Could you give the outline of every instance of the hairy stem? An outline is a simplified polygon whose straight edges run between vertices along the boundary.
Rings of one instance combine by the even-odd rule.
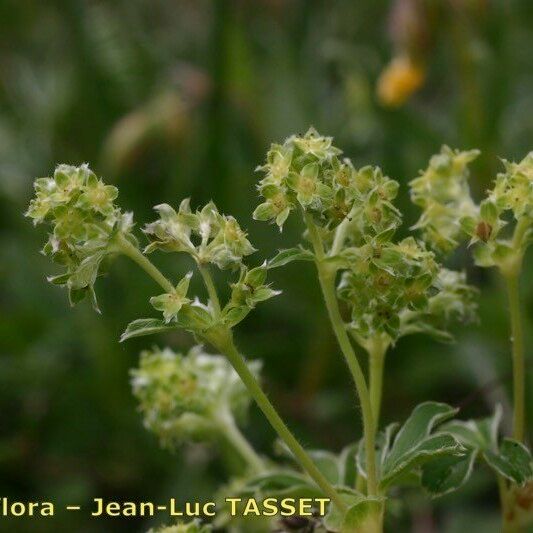
[[[213,279],[209,271],[208,266],[198,263],[198,269],[203,279],[210,300],[215,312],[216,317],[220,315],[221,309],[219,300],[215,285],[214,284]]]
[[[246,462],[250,468],[255,474],[259,474],[265,472],[266,468],[263,461],[256,452],[248,441],[241,432],[235,422],[233,415],[225,409],[215,415],[220,424],[220,428],[223,435],[232,446],[241,456]]]
[[[291,451],[301,466],[322,490],[341,511],[346,511],[346,506],[336,491],[316,466],[312,460],[285,424],[268,398],[261,388],[258,382],[234,344],[230,332],[221,339],[210,340],[228,359],[254,399],[272,426]]]
[[[174,292],[174,287],[172,284],[151,262],[143,253],[120,233],[119,232],[115,238],[114,243],[118,252],[122,253],[131,259],[138,265],[151,277],[167,292]]]
[[[340,511],[345,511],[347,507],[337,492],[316,466],[312,460],[287,427],[261,388],[255,377],[248,367],[244,359],[234,345],[230,330],[218,330],[206,334],[206,339],[225,355],[272,426],[294,455],[302,467],[337,507]],[[172,291],[174,288],[170,282],[137,248],[122,236],[116,240],[117,250],[123,253],[134,261],[167,291]],[[212,288],[216,292],[215,286],[211,284]]]
[[[513,364],[513,402],[514,406],[513,417],[513,437],[519,441],[523,441],[525,433],[525,359],[519,295],[519,274],[516,273],[504,275],[509,306],[511,326],[512,358]]]
[[[379,424],[382,395],[384,369],[385,357],[387,348],[385,343],[380,339],[375,339],[375,342],[371,343],[368,350],[369,358],[369,378],[370,400],[375,428],[376,432]]]
[[[322,241],[317,229],[311,217],[305,213],[305,219],[309,234],[315,253],[319,281],[331,324],[341,350],[347,363],[353,378],[361,407],[362,415],[368,479],[367,481],[368,495],[377,495],[377,483],[375,449],[375,432],[371,404],[366,380],[346,331],[345,325],[340,313],[335,292],[335,274],[326,268],[323,261],[325,257]]]

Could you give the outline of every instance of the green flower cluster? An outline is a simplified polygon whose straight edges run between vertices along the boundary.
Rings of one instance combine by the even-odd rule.
[[[428,251],[411,236],[397,243],[374,240],[357,248],[353,247],[345,250],[345,255],[350,255],[349,268],[343,271],[338,289],[339,296],[348,303],[351,309],[351,320],[350,327],[359,338],[367,340],[381,333],[385,333],[394,341],[401,335],[401,313],[406,310],[419,310],[426,309],[428,305],[429,290],[432,286],[438,273],[438,266],[432,253]]]
[[[292,210],[298,205],[312,216],[311,227],[307,219],[308,238],[315,225],[314,251],[298,248],[283,251],[269,263],[271,267],[285,264],[290,261],[316,259],[328,272],[341,272],[337,295],[347,303],[351,313],[349,329],[360,344],[366,347],[372,339],[379,337],[388,344],[409,333],[425,331],[441,338],[449,338],[445,330],[451,319],[469,320],[475,315],[474,290],[464,283],[464,275],[443,269],[427,246],[411,236],[396,242],[395,233],[402,221],[401,213],[393,203],[398,193],[399,184],[382,173],[378,167],[366,166],[357,170],[348,159],[339,159],[341,151],[333,146],[331,137],[322,137],[312,128],[302,137],[292,136],[282,145],[273,144],[267,155],[267,163],[259,169],[266,174],[259,184],[259,190],[266,201],[255,210],[255,218],[269,220],[280,214],[272,210],[274,194],[283,197]],[[445,147],[440,154],[432,158],[429,168],[413,184],[413,199],[428,206],[428,215],[419,222],[432,246],[437,247],[451,242],[461,230],[456,211],[461,203],[463,213],[476,211],[474,204],[463,201],[464,193],[468,192],[466,164],[478,154],[474,152],[454,152]],[[453,290],[445,283],[452,275],[463,282]],[[306,195],[306,191],[297,187],[305,180],[315,196]],[[317,247],[323,249],[323,257],[317,254]]]
[[[467,282],[465,273],[441,268],[428,290],[427,304],[419,309],[403,309],[400,315],[400,330],[401,336],[414,333],[425,333],[431,335],[444,342],[450,342],[454,339],[447,329],[451,323],[456,322],[467,323],[477,321],[477,299],[478,290]]]
[[[339,297],[347,302],[351,311],[350,330],[361,345],[366,346],[373,338],[385,335],[386,342],[394,342],[399,338],[408,334],[423,332],[444,340],[452,339],[446,329],[452,321],[471,321],[475,316],[475,289],[465,283],[465,274],[444,269],[436,261],[434,255],[412,237],[408,237],[397,243],[391,242],[366,244],[358,248],[347,248],[344,254],[351,257],[349,268],[343,271],[338,288]]]
[[[177,212],[169,204],[162,204],[153,208],[159,213],[159,219],[147,225],[143,230],[152,242],[146,247],[145,252],[149,253],[157,249],[168,252],[188,252],[200,264],[211,263],[222,269],[230,268],[235,269],[241,264],[242,259],[255,251],[248,239],[246,234],[240,227],[235,218],[221,214],[212,201],[194,213],[190,210],[190,199],[185,199],[181,203]]]
[[[281,229],[291,211],[300,208],[310,213],[321,226],[331,228],[337,225],[356,210],[360,211],[367,225],[380,228],[386,227],[401,216],[391,203],[398,191],[397,183],[383,176],[380,170],[369,167],[356,171],[349,159],[340,159],[341,151],[332,144],[332,138],[319,135],[312,127],[304,136],[291,136],[282,144],[273,144],[267,154],[266,163],[256,169],[265,174],[258,187],[260,194],[264,200],[254,211],[253,216],[256,220],[274,221]]]
[[[168,348],[146,351],[141,354],[139,367],[131,371],[133,392],[139,403],[139,408],[143,415],[145,427],[160,437],[161,445],[171,449],[183,441],[211,439],[221,431],[229,416],[241,419],[245,416],[251,400],[244,385],[225,357],[206,354],[200,346],[196,346],[186,355],[177,354]],[[248,364],[255,375],[259,375],[260,365],[255,362]]]
[[[414,229],[421,229],[424,240],[436,251],[446,253],[454,249],[458,244],[462,236],[460,221],[461,217],[475,216],[477,209],[470,195],[468,183],[469,171],[468,166],[479,154],[478,150],[463,151],[453,150],[444,145],[439,154],[434,155],[430,160],[428,168],[419,176],[410,182],[412,202],[422,208],[423,212]]]
[[[533,151],[518,163],[504,161],[505,171],[497,175],[493,188],[488,191],[486,199],[481,202],[475,216],[463,217],[461,221],[461,226],[470,239],[471,244],[477,244],[474,254],[476,262],[479,266],[487,267],[496,265],[506,270],[509,264],[515,262],[517,256],[522,256],[530,241],[533,218]],[[516,222],[514,236],[510,239],[502,238],[502,231],[509,223],[509,214]]]
[[[478,205],[472,199],[468,185],[468,163],[477,157],[478,151],[461,152],[444,146],[439,154],[433,157],[427,170],[410,183],[412,200],[422,208],[423,212],[415,228],[421,229],[423,238],[434,248],[440,252],[447,253],[456,248],[464,238],[470,237],[470,244],[477,244],[474,253],[476,264],[484,267],[497,266],[507,271],[523,253],[530,240],[530,230],[533,219],[533,152],[529,153],[523,160],[517,163],[503,161],[505,170],[497,175],[493,188],[487,192],[486,198]],[[509,227],[510,219],[514,219],[516,226],[512,238],[506,238],[509,232],[501,233]]]
[[[116,187],[104,183],[85,164],[78,167],[67,165],[58,165],[53,176],[35,180],[35,194],[26,213],[36,224],[47,223],[51,226],[51,232],[44,248],[43,253],[65,268],[65,272],[57,276],[50,277],[48,281],[68,287],[71,304],[77,303],[89,293],[96,307],[93,288],[102,260],[113,251],[113,237],[119,232],[135,243],[135,238],[131,235],[132,221],[132,214],[121,212],[114,202],[118,195]]]

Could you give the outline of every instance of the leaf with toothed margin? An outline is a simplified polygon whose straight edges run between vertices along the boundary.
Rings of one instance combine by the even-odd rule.
[[[418,474],[422,466],[438,458],[447,457],[459,457],[464,456],[466,450],[451,433],[435,433],[434,429],[440,424],[454,415],[457,410],[443,403],[431,402],[426,402],[416,407],[393,439],[396,427],[392,425],[387,428],[380,438],[381,443],[378,447],[378,472],[380,481],[379,486],[381,490],[385,490],[391,486],[412,478]],[[364,462],[361,454],[358,459],[360,470],[364,472]]]
[[[477,454],[475,451],[469,450],[467,454],[462,456],[447,455],[433,459],[422,466],[421,485],[432,497],[439,497],[459,489],[470,477]]]
[[[385,489],[396,483],[416,469],[438,457],[464,456],[465,450],[452,435],[442,433],[423,438],[418,444],[398,458],[395,463],[389,464],[384,470],[379,485],[381,490]]]
[[[168,324],[159,319],[147,318],[149,319],[138,319],[129,323],[126,329],[122,334],[120,338],[120,343],[131,338],[138,337],[160,333],[176,329],[177,324]]]
[[[384,462],[384,470],[388,470],[401,459],[400,458],[410,451],[432,432],[435,426],[454,416],[458,410],[444,403],[432,402],[425,402],[415,407],[415,408],[410,416],[400,429]]]
[[[519,442],[513,439],[505,438],[500,445],[498,452],[488,450],[484,452],[484,457],[488,464],[498,473],[518,485],[522,485],[533,479],[533,459],[530,452],[526,446]]]

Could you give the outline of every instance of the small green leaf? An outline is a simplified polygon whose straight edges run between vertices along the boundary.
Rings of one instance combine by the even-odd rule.
[[[343,523],[346,513],[341,511],[332,503],[330,503],[329,509],[323,521],[324,525],[329,532],[340,532],[345,533],[342,529]],[[345,487],[339,487],[337,490],[341,499],[345,502],[348,511],[355,505],[364,500],[364,496],[360,493],[352,489]]]
[[[120,343],[131,338],[149,335],[168,331],[176,329],[176,325],[169,325],[159,319],[147,318],[149,319],[138,319],[131,322],[122,334],[120,338]]]
[[[512,439],[507,438],[503,440],[498,453],[488,450],[484,452],[484,457],[488,464],[497,472],[518,485],[522,485],[533,478],[533,460],[530,451],[521,443]]]
[[[280,250],[277,255],[267,262],[267,268],[277,268],[285,265],[291,262],[296,261],[314,261],[314,254],[310,251],[303,248],[292,248],[290,249]]]
[[[49,276],[47,277],[47,281],[53,284],[58,285],[63,285],[67,284],[67,283],[70,278],[71,274],[69,273],[63,273],[65,274],[61,274],[53,276]]]
[[[213,318],[208,309],[201,304],[195,302],[193,303],[184,305],[180,310],[177,316],[177,322],[179,326],[192,331],[204,330],[210,327],[213,323]]]
[[[464,450],[452,435],[443,433],[427,437],[417,446],[404,454],[392,464],[388,463],[384,469],[379,485],[382,490],[401,481],[403,477],[422,465],[438,457],[445,456],[463,456]]]
[[[417,406],[399,431],[384,465],[384,469],[389,469],[400,460],[402,456],[409,452],[415,447],[420,444],[423,439],[428,436],[435,426],[452,417],[458,410],[453,408],[446,404],[434,402],[426,402]]]
[[[248,306],[245,305],[241,306],[236,306],[225,309],[223,313],[222,318],[225,324],[230,327],[233,327],[242,321],[249,313],[251,309]]]
[[[99,252],[84,259],[70,277],[68,283],[69,287],[73,289],[81,289],[85,287],[94,285],[100,264],[105,255],[105,252]]]
[[[421,483],[425,490],[434,497],[442,496],[456,490],[466,483],[472,472],[474,463],[477,455],[477,451],[470,451],[467,455],[461,456],[448,455],[442,456],[430,461],[422,466],[422,470]]]
[[[368,497],[350,507],[344,517],[341,528],[341,532],[346,533],[365,533],[371,531],[378,531],[381,529],[383,510],[383,499]]]

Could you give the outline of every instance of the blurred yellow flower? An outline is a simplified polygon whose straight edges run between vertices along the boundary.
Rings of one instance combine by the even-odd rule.
[[[390,107],[401,107],[423,84],[426,77],[425,67],[419,63],[415,63],[411,58],[406,55],[401,55],[392,59],[382,72],[377,83],[377,95],[380,102],[384,105]]]

